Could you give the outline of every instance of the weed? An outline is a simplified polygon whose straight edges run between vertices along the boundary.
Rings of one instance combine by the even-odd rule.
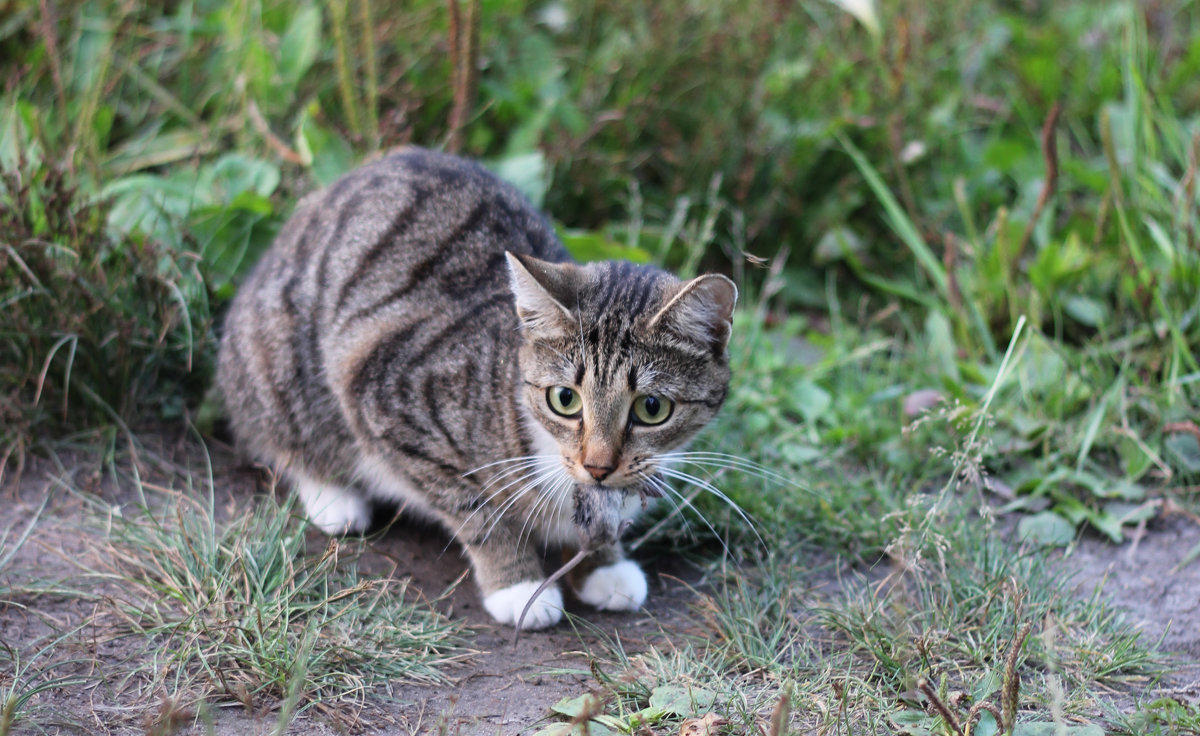
[[[120,586],[111,599],[113,637],[133,636],[147,645],[145,656],[124,679],[143,699],[167,692],[184,708],[207,702],[284,702],[293,713],[316,705],[349,723],[377,689],[395,681],[444,681],[443,668],[463,657],[458,627],[434,612],[428,602],[413,599],[406,581],[358,574],[357,563],[366,543],[330,540],[322,552],[311,554],[306,545],[307,525],[293,518],[290,502],[279,504],[269,495],[227,520],[218,518],[211,491],[204,497],[147,486],[139,502],[106,513],[101,522],[111,530],[109,540],[95,555],[104,562],[95,574]]]
[[[20,168],[3,171],[0,186],[0,330],[0,440],[4,464],[15,455],[19,467],[24,449],[39,438],[121,419],[181,412],[180,399],[202,385],[211,344],[203,298],[203,286],[194,257],[161,249],[155,242],[136,238],[115,239],[106,228],[107,207],[93,201],[72,182],[65,166],[29,162]]]
[[[14,533],[16,528],[15,524],[0,532],[0,605],[7,605],[13,603],[11,599],[16,587],[12,583],[12,576],[16,570],[13,561],[17,554],[28,541],[34,529],[41,517],[49,500],[48,493],[38,507],[30,516],[23,531],[18,535]]]
[[[36,703],[38,696],[54,690],[74,687],[87,682],[90,677],[77,674],[81,666],[88,663],[84,660],[65,660],[55,657],[60,645],[77,634],[78,628],[33,644],[36,650],[24,658],[20,650],[0,641],[0,736],[8,736],[17,725],[27,725],[36,729],[53,712],[53,708]],[[56,675],[55,670],[66,669],[70,674]]]

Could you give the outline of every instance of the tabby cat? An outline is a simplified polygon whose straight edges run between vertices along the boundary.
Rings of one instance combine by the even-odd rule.
[[[681,446],[712,418],[725,399],[730,373],[726,349],[737,290],[725,276],[707,275],[685,282],[655,268],[620,262],[574,264],[545,219],[518,192],[474,163],[411,147],[376,160],[303,200],[272,246],[242,286],[228,313],[217,374],[235,436],[246,452],[276,468],[294,487],[312,523],[330,535],[368,528],[372,498],[440,522],[466,549],[488,613],[501,623],[516,625],[529,602],[524,628],[550,627],[562,618],[563,596],[555,583],[530,600],[545,578],[539,547],[592,551],[571,582],[580,600],[604,610],[637,610],[647,597],[647,580],[638,565],[624,557],[619,537],[651,498],[663,495],[666,452]]]

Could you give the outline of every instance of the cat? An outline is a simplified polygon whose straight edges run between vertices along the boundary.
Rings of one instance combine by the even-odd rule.
[[[465,158],[407,147],[359,168],[304,199],[237,292],[225,320],[216,373],[236,442],[251,456],[274,467],[291,484],[312,524],[331,535],[365,531],[374,498],[441,523],[466,550],[486,611],[499,623],[517,626],[528,603],[523,629],[551,627],[562,618],[563,597],[555,583],[530,600],[546,578],[539,547],[592,551],[570,580],[580,600],[602,610],[637,610],[648,595],[646,576],[623,552],[620,536],[651,499],[664,494],[665,453],[683,445],[722,407],[730,380],[728,345],[737,290],[731,280],[716,273],[682,281],[658,268],[624,262],[574,263],[544,217],[514,188]]]

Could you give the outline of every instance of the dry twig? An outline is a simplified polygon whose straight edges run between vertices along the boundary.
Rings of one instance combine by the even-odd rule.
[[[462,149],[462,132],[473,105],[478,80],[477,73],[479,46],[479,33],[481,10],[479,0],[468,0],[467,15],[463,19],[459,6],[459,0],[447,0],[450,18],[450,41],[453,70],[453,84],[454,98],[449,120],[449,130],[446,145],[447,152],[456,153]]]

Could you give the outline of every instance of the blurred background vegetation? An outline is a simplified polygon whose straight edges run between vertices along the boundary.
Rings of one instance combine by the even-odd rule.
[[[981,406],[1014,337],[1014,379],[989,407],[984,442],[962,448],[1009,509],[1028,512],[1028,534],[1059,543],[1087,524],[1119,540],[1123,529],[1157,512],[1164,492],[1187,502],[1200,478],[1196,408],[1200,394],[1200,251],[1196,178],[1200,131],[1200,4],[1186,0],[1095,3],[1090,0],[698,1],[571,0],[527,3],[514,0],[182,0],[163,3],[0,0],[0,305],[0,472],[49,439],[106,432],[120,424],[194,414],[209,382],[221,309],[303,192],[326,184],[375,152],[406,144],[440,147],[483,159],[547,210],[575,255],[656,261],[684,274],[707,269],[732,273],[744,290],[742,369],[725,431],[753,446],[760,461],[787,474],[843,458],[878,486],[922,487],[947,468],[928,464],[928,447],[954,443],[938,428],[901,432],[923,408],[941,402],[948,426]],[[877,551],[894,531],[866,528],[903,502],[874,490],[859,521],[799,498],[795,514],[825,514],[830,534]]]

